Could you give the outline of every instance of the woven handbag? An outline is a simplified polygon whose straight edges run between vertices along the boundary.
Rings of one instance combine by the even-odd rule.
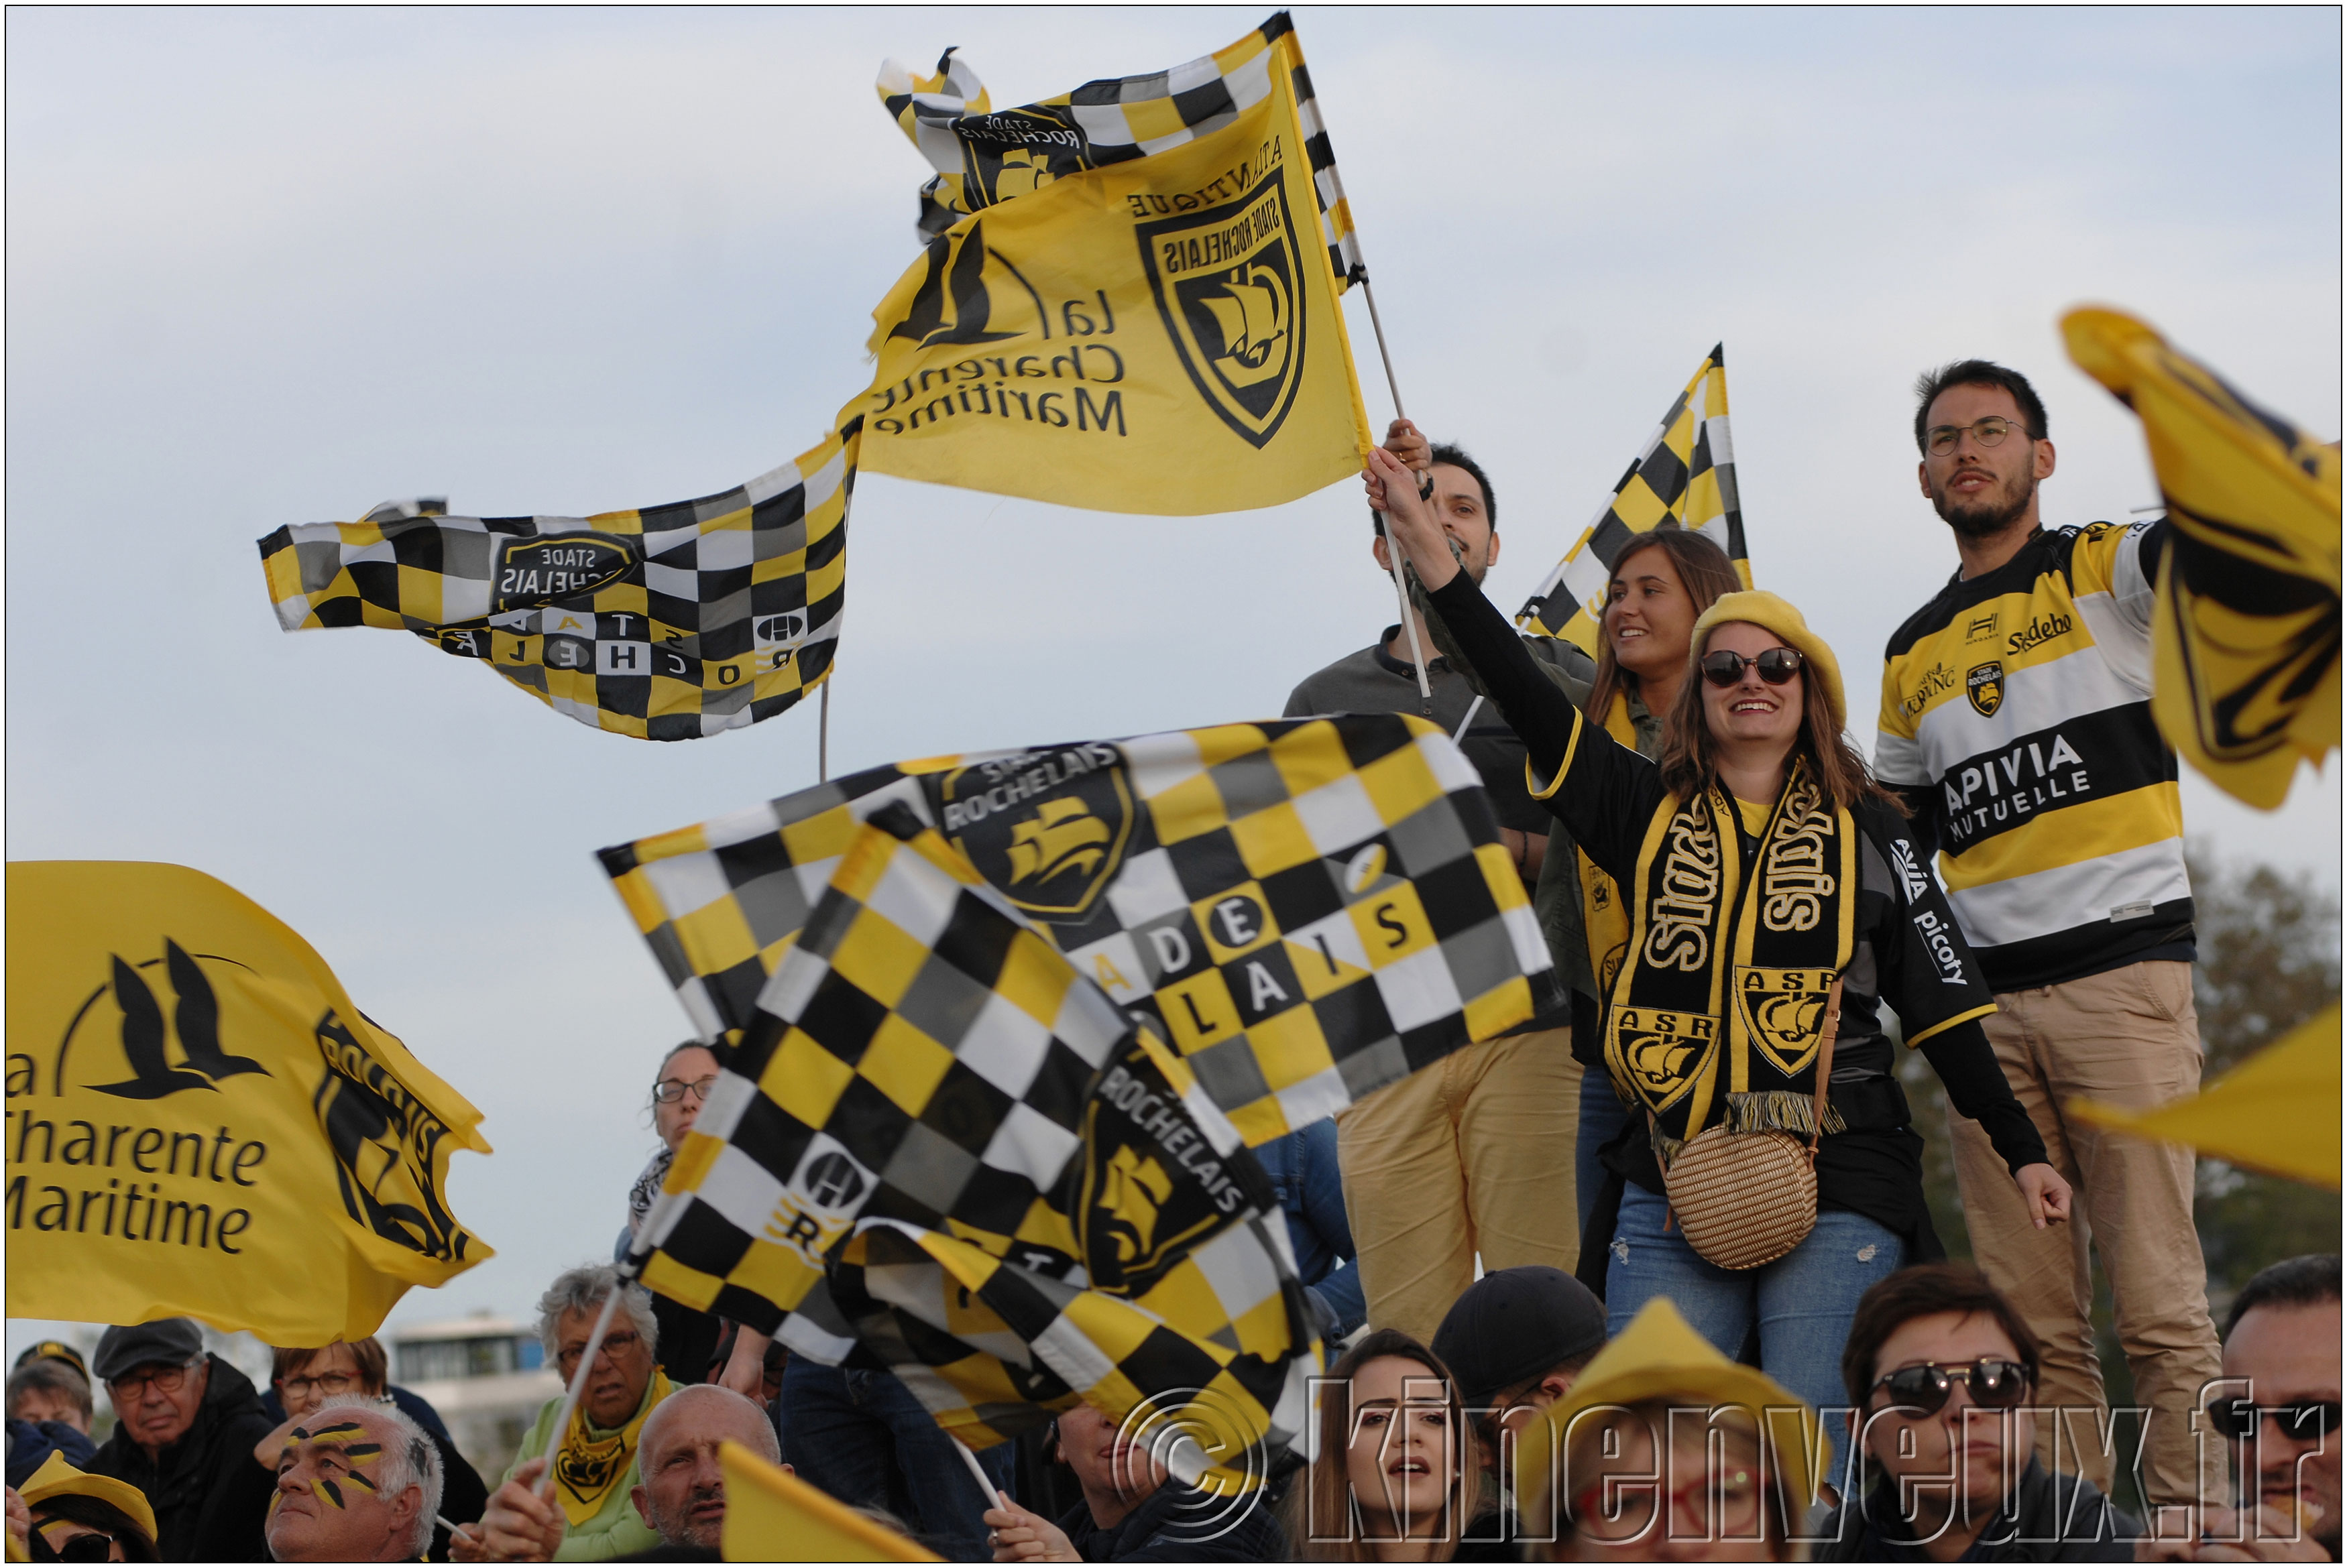
[[[1671,1208],[1690,1246],[1706,1260],[1728,1270],[1748,1270],[1770,1263],[1792,1251],[1815,1227],[1818,1194],[1813,1163],[1826,1115],[1828,1093],[1843,983],[1836,978],[1828,1003],[1817,1069],[1812,1132],[1806,1147],[1795,1135],[1775,1130],[1737,1132],[1717,1124],[1686,1143],[1670,1164],[1665,1180]]]

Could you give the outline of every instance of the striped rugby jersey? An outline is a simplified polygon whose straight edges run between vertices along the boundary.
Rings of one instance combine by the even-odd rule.
[[[1887,649],[1875,772],[1918,807],[1917,837],[1936,840],[1950,901],[1993,991],[2004,992],[2068,981],[2148,958],[2191,960],[2193,909],[2185,862],[2177,759],[2157,733],[2151,711],[2153,583],[2167,529],[2164,521],[2039,531],[2000,569],[1973,579],[1953,578],[1893,636]]]

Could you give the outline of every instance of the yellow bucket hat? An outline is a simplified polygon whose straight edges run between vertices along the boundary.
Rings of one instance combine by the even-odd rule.
[[[85,1472],[67,1461],[62,1453],[54,1451],[18,1492],[29,1510],[37,1514],[45,1502],[62,1495],[79,1495],[103,1502],[123,1513],[144,1532],[151,1543],[157,1539],[157,1529],[152,1509],[145,1494],[129,1483],[109,1477]]]
[[[1831,728],[1838,734],[1846,728],[1847,713],[1839,664],[1829,646],[1809,627],[1800,611],[1779,596],[1763,590],[1745,590],[1724,595],[1699,616],[1690,636],[1688,679],[1700,680],[1698,666],[1705,650],[1706,636],[1713,628],[1726,623],[1741,622],[1760,626],[1799,652],[1813,669],[1827,697]]]
[[[1795,1525],[1813,1497],[1819,1422],[1813,1409],[1758,1369],[1730,1360],[1691,1328],[1669,1299],[1659,1296],[1647,1303],[1624,1329],[1590,1361],[1565,1398],[1526,1424],[1516,1441],[1516,1494],[1532,1518],[1533,1499],[1543,1497],[1556,1471],[1555,1449],[1577,1416],[1587,1410],[1665,1398],[1708,1409],[1743,1407],[1761,1431],[1768,1466],[1784,1482]],[[1787,1411],[1797,1415],[1799,1441],[1794,1441]]]

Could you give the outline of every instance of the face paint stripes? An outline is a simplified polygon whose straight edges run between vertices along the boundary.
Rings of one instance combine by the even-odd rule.
[[[315,1492],[338,1510],[343,1509],[345,1504],[340,1491],[335,1482],[330,1480],[322,1478],[315,1482]]]
[[[354,1420],[341,1422],[323,1427],[309,1434],[298,1434],[321,1439],[335,1434],[362,1432],[366,1429],[360,1423]]]

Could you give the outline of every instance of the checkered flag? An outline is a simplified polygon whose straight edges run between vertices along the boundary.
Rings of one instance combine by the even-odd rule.
[[[738,814],[601,851],[604,864],[702,1037],[715,1043],[749,1028],[767,980],[808,918],[866,816],[901,802],[932,825],[1092,981],[1174,1048],[1251,1146],[1310,1123],[1472,1041],[1489,1040],[1559,1004],[1563,993],[1476,773],[1438,726],[1399,713],[1272,721],[1018,751],[936,759],[851,775]]]
[[[481,660],[559,712],[607,731],[658,740],[692,739],[754,723],[788,709],[828,674],[841,627],[846,517],[861,434],[861,418],[793,463],[725,493],[670,505],[583,517],[449,517],[443,500],[385,504],[355,523],[284,526],[258,542],[272,600],[284,630],[359,626],[407,629],[450,654]]]
[[[1672,406],[1598,515],[1516,616],[1519,627],[1528,633],[1567,638],[1593,654],[1612,572],[1624,544],[1665,521],[1704,533],[1727,551],[1747,586],[1751,582],[1734,467],[1723,350],[1720,344],[1710,354]]]
[[[876,86],[885,107],[938,172],[922,188],[916,237],[925,245],[962,218],[1074,172],[1155,154],[1218,130],[1271,92],[1274,70],[1288,71],[1314,178],[1323,235],[1339,292],[1363,273],[1357,235],[1291,19],[1284,10],[1232,46],[1168,71],[1096,81],[1024,107],[995,113],[975,72],[950,49],[931,76],[918,77],[894,59],[884,63]]]
[[[1149,1039],[905,803],[897,802],[856,827],[803,932],[769,981],[637,1239],[630,1268],[661,1295],[751,1324],[813,1359],[837,1365],[860,1345],[887,1361],[948,1430],[978,1447],[1014,1435],[1082,1398],[1122,1420],[1136,1413],[1193,1437],[1169,1456],[1184,1481],[1250,1485],[1298,1432],[1318,1349],[1269,1180],[1181,1063]]]

